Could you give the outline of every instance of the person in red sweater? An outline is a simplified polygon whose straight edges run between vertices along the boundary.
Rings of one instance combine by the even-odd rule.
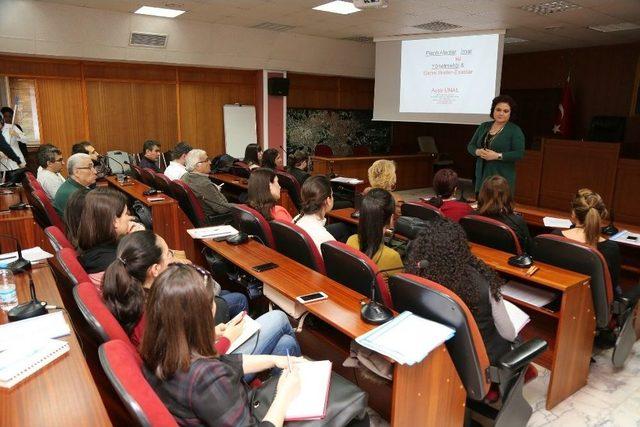
[[[248,181],[248,205],[257,211],[268,221],[275,219],[287,222],[293,222],[292,218],[288,211],[282,206],[276,204],[280,198],[281,188],[278,181],[278,177],[273,169],[265,168],[260,168],[253,170]]]
[[[437,196],[428,200],[429,203],[440,209],[444,216],[457,223],[461,218],[474,212],[473,208],[468,204],[460,201],[456,198],[455,194],[458,189],[459,182],[457,173],[451,169],[441,169],[434,175],[433,182],[433,188]]]

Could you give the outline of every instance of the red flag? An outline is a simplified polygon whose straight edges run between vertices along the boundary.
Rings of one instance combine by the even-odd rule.
[[[573,138],[573,126],[574,106],[570,83],[570,74],[567,78],[564,88],[561,102],[558,106],[558,111],[552,131],[554,134],[562,136],[566,138]]]

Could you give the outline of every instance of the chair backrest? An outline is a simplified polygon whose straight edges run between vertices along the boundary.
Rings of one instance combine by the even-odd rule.
[[[171,197],[173,197],[171,186],[171,180],[167,176],[162,173],[154,173],[154,187],[159,190]]]
[[[393,308],[392,300],[389,293],[388,286],[384,279],[382,274],[378,274],[379,270],[376,264],[369,258],[361,252],[343,243],[336,241],[330,241],[321,244],[321,249],[328,277],[360,293],[365,296],[370,297],[372,283],[375,283],[376,291],[376,301],[384,303],[388,308]]]
[[[151,169],[147,168],[140,168],[140,178],[143,183],[151,187],[154,187],[154,176],[155,172]]]
[[[118,150],[113,150],[106,153],[109,167],[113,173],[127,173],[132,169],[124,162],[130,162],[130,158],[129,153],[124,151]]]
[[[187,184],[181,180],[175,180],[170,182],[170,187],[174,198],[177,200],[180,207],[188,217],[195,227],[201,227],[206,226],[207,222],[205,213],[200,202],[195,194]]]
[[[50,226],[43,229],[48,238],[54,250],[57,252],[63,249],[72,249],[75,253],[75,249],[66,236],[58,227],[54,226]]]
[[[286,171],[282,171],[278,170],[276,172],[280,186],[287,190],[295,206],[299,210],[301,206],[301,189],[299,181],[292,175]]]
[[[48,220],[49,224],[57,227],[62,230],[67,230],[62,220],[58,214],[50,200],[44,191],[42,190],[35,189],[33,193],[33,199],[39,201],[41,205]]]
[[[47,214],[46,209],[40,198],[36,198],[35,191],[26,191],[26,196],[28,202],[31,206],[32,213],[37,224],[43,229],[52,225]]]
[[[418,136],[418,142],[419,148],[422,153],[436,154],[437,156],[438,151],[434,136]]]
[[[428,221],[444,218],[444,216],[440,210],[434,206],[427,203],[421,202],[404,202],[400,207],[402,217],[403,216],[407,216],[419,218]]]
[[[293,223],[276,220],[272,220],[270,224],[271,229],[275,243],[275,247],[277,251],[294,260],[322,274],[326,274],[324,262],[322,257],[317,247],[311,238],[305,230]]]
[[[331,147],[325,144],[317,144],[314,150],[314,154],[317,156],[329,157],[333,156],[333,151]]]
[[[77,286],[79,283],[86,282],[91,282],[91,279],[78,260],[76,251],[74,249],[64,248],[57,252],[55,256],[70,282],[73,286]]]
[[[240,161],[236,161],[231,165],[229,169],[229,173],[230,173],[237,176],[245,178],[249,178],[251,171],[250,167],[244,162]]]
[[[509,226],[502,222],[494,219],[479,215],[468,215],[460,219],[459,223],[465,231],[469,241],[506,252],[518,255],[522,254],[523,250],[516,234]]]
[[[273,235],[269,224],[263,216],[259,212],[248,206],[243,204],[237,204],[232,206],[232,211],[234,223],[238,230],[247,234],[258,236],[262,243],[271,248],[275,249],[276,247]]]
[[[106,375],[128,411],[142,427],[177,427],[177,422],[146,379],[142,371],[142,362],[126,344],[119,340],[112,340],[101,345],[99,349],[100,362]]]
[[[589,276],[591,280],[590,285],[596,317],[596,324],[598,328],[607,328],[611,315],[611,304],[613,300],[613,290],[611,278],[607,263],[601,253],[596,249],[564,237],[550,234],[545,234],[534,237],[534,258],[539,261],[553,265]]]
[[[135,179],[141,181],[142,183],[142,169],[139,165],[131,163],[131,168],[132,174]]]
[[[392,299],[397,311],[409,311],[421,317],[437,322],[455,329],[455,335],[446,342],[451,357],[469,397],[475,400],[482,400],[489,390],[490,384],[488,372],[490,365],[489,358],[480,332],[471,312],[463,301],[457,295],[447,288],[429,280],[413,275],[403,273],[390,277],[389,286]]]
[[[44,191],[44,190],[40,183],[37,179],[35,175],[30,171],[26,171],[23,178],[22,182],[26,192],[28,193],[32,192],[37,189]]]

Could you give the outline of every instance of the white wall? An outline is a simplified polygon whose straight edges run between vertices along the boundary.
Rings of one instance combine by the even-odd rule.
[[[320,74],[327,74],[370,78],[374,76],[374,45],[282,32],[277,32],[179,19],[168,19],[58,4],[24,0],[0,0],[0,52],[4,53],[102,60],[129,61],[253,69],[273,69]],[[128,45],[129,35],[131,31],[169,34],[167,49],[161,49],[132,47]]]

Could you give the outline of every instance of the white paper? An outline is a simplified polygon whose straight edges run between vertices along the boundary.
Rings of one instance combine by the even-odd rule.
[[[22,257],[31,262],[36,262],[47,259],[53,257],[53,254],[47,252],[38,246],[38,247],[29,248],[29,249],[22,250]],[[8,253],[0,254],[0,263],[7,263],[15,261],[18,257],[17,252],[12,252]],[[4,258],[9,257],[11,258]]]
[[[260,329],[261,325],[255,320],[248,316],[245,316],[243,330],[240,336],[233,341],[226,353],[229,354],[236,350],[239,346],[243,344],[249,339]]]
[[[330,380],[332,363],[327,360],[322,361],[317,361],[297,363],[296,367],[299,373],[300,381],[300,390],[298,394],[289,404],[285,416],[285,420],[308,419],[318,419],[324,415],[327,401],[327,396]]]
[[[610,236],[610,240],[622,243],[636,246],[640,246],[640,234],[631,232],[627,230],[623,230],[611,237]]]
[[[512,303],[508,301],[504,300],[505,307],[511,321],[516,331],[516,334],[519,334],[526,324],[530,322],[530,317],[523,311]]]
[[[356,178],[342,177],[336,177],[332,179],[331,178],[331,182],[343,183],[348,184],[355,185],[364,183],[364,181]]]
[[[516,281],[510,280],[501,289],[502,294],[537,307],[542,307],[555,300],[557,296],[555,292],[537,287],[530,286]]]
[[[222,225],[221,226],[217,226],[198,228],[186,230],[193,239],[200,239],[217,238],[226,237],[238,234],[238,230],[230,225]]]
[[[23,341],[27,336],[31,339],[58,338],[70,334],[70,329],[61,311],[56,312],[19,321],[8,323],[0,326],[0,351],[4,350],[18,342]]]
[[[543,222],[546,227],[555,228],[562,228],[566,229],[571,228],[572,224],[572,223],[569,219],[559,218],[547,216],[543,217]]]

